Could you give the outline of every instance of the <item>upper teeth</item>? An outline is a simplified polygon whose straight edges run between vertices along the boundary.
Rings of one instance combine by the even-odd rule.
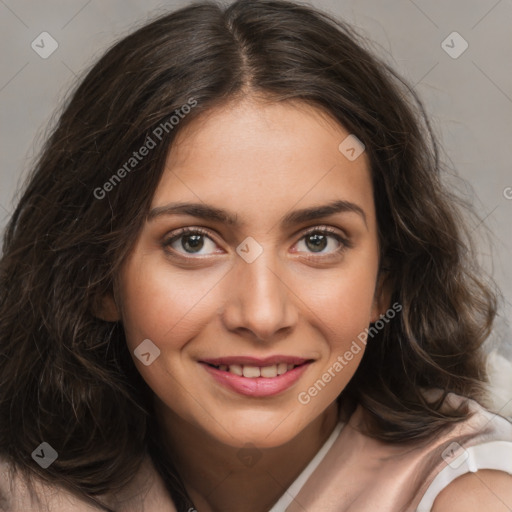
[[[227,366],[228,365],[220,365],[218,368],[223,371],[228,371],[237,375],[249,378],[255,378],[260,377],[271,378],[284,373],[294,368],[296,365],[283,363],[262,367],[247,365],[239,365],[235,364]]]

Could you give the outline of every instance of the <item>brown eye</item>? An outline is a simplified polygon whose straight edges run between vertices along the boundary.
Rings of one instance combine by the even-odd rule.
[[[187,252],[195,253],[200,251],[204,245],[204,236],[196,234],[194,235],[184,235],[180,237],[181,241],[181,247]]]
[[[306,236],[305,239],[306,246],[313,252],[321,252],[327,247],[328,243],[328,236],[321,234],[312,234]]]
[[[163,244],[164,248],[170,248],[172,252],[178,253],[179,255],[188,256],[198,255],[203,256],[209,255],[219,251],[217,245],[207,233],[199,229],[184,228],[177,233],[169,235]]]
[[[351,247],[350,242],[339,234],[337,231],[326,228],[317,228],[307,233],[297,242],[295,252],[303,252],[311,254],[326,255],[331,255],[342,251],[346,248]]]

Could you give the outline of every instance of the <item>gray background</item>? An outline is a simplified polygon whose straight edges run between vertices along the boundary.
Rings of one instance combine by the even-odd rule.
[[[373,49],[392,64],[415,88],[425,103],[434,127],[445,149],[444,158],[475,189],[471,200],[476,206],[480,220],[474,223],[474,235],[483,235],[488,227],[494,234],[491,247],[487,239],[480,241],[480,254],[503,292],[504,297],[493,340],[500,343],[500,351],[512,360],[512,338],[509,321],[512,311],[512,249],[510,222],[512,209],[512,125],[512,74],[511,67],[512,43],[512,0],[383,0],[315,0],[310,3],[350,22],[373,41]],[[0,0],[0,39],[1,43],[0,110],[1,119],[0,228],[4,226],[13,205],[17,190],[43,141],[53,114],[62,103],[67,91],[111,43],[151,17],[179,6],[188,5],[188,1],[96,0],[39,1],[33,0]],[[58,49],[46,59],[41,58],[30,45],[44,30],[58,42]],[[443,50],[442,43],[454,31],[460,33],[470,47],[457,58],[452,58]],[[455,40],[455,49],[461,48]]]

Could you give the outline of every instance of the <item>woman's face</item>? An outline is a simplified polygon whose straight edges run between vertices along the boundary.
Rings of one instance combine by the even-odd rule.
[[[306,103],[266,103],[252,99],[213,110],[183,128],[169,153],[165,170],[153,199],[150,214],[121,273],[119,311],[133,358],[142,376],[168,411],[223,443],[237,447],[249,442],[261,447],[280,446],[293,438],[331,405],[356,371],[365,348],[357,336],[384,311],[376,285],[379,260],[376,221],[368,159],[364,152],[355,159],[350,138],[338,149],[350,133]]]

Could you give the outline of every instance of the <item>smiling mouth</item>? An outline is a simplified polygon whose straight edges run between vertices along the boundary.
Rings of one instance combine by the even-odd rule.
[[[264,358],[245,356],[233,356],[202,360],[198,361],[216,382],[229,389],[239,394],[255,398],[265,398],[280,394],[293,386],[307,370],[314,359],[307,359],[293,356],[275,355]]]
[[[238,376],[249,378],[257,378],[261,377],[268,378],[273,378],[284,374],[299,366],[306,364],[311,361],[305,361],[304,363],[298,364],[281,363],[259,367],[260,366],[235,364],[227,365],[217,365],[209,363],[204,363],[209,366],[221,371],[228,372]]]

